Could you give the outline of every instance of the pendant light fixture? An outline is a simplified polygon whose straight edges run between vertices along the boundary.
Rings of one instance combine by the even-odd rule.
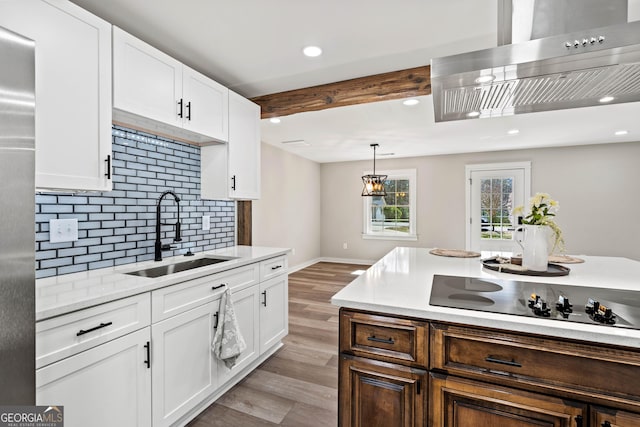
[[[373,174],[370,174],[362,176],[364,187],[362,192],[362,196],[386,196],[386,192],[384,188],[384,182],[387,178],[387,175],[377,175],[375,171],[375,152],[379,144],[375,143],[370,145],[374,149],[373,168]]]

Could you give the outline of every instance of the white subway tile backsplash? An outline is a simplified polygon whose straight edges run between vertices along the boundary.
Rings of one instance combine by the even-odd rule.
[[[234,245],[235,205],[230,201],[200,200],[200,148],[142,132],[114,126],[112,130],[113,142],[113,191],[86,195],[52,194],[36,194],[36,277],[40,278],[144,261],[153,259],[155,232],[156,199],[166,190],[173,190],[180,198],[180,215],[183,242],[172,242],[172,227],[162,227],[162,241],[176,246],[177,250],[164,252],[163,256],[172,256],[186,252],[187,247],[195,253]],[[79,240],[74,242],[49,243],[49,219],[78,218]],[[175,222],[177,209],[170,198],[162,204],[162,222]],[[211,230],[202,232],[200,223],[204,214],[211,216]]]

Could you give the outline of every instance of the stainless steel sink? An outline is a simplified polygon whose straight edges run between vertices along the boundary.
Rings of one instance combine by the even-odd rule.
[[[234,257],[218,258],[220,257],[205,257],[187,261],[179,262],[172,264],[148,268],[125,273],[125,274],[146,277],[155,278],[171,274],[207,266],[235,259]]]

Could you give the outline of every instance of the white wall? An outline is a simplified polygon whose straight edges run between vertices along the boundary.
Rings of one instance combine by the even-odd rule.
[[[252,203],[252,244],[257,246],[286,247],[295,249],[295,254],[289,255],[289,265],[293,267],[320,257],[320,236],[321,228],[320,213],[320,188],[321,184],[319,164],[291,154],[263,142],[261,149],[261,199]]]
[[[455,248],[465,248],[465,164],[522,161],[532,161],[532,192],[546,192],[560,202],[560,210],[556,219],[563,231],[568,254],[620,256],[640,260],[640,224],[638,220],[640,207],[640,142],[628,143],[465,154],[382,160],[376,162],[377,170],[411,168],[417,168],[417,230],[419,238],[417,242],[365,240],[361,238],[363,215],[361,174],[372,166],[370,161],[325,164],[321,165],[322,185],[322,198],[321,253],[323,257],[370,260],[377,260],[395,246],[409,246]],[[348,249],[342,249],[346,241]]]

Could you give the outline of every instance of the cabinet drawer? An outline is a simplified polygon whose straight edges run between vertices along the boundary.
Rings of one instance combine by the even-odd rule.
[[[260,262],[260,281],[264,281],[281,274],[286,273],[288,267],[287,256],[281,256],[277,257]]]
[[[407,365],[426,368],[428,360],[428,325],[426,321],[413,320],[351,311],[342,308],[340,318],[340,350],[357,356],[366,357]]]
[[[211,301],[221,294],[225,285],[236,291],[258,283],[259,273],[258,263],[230,270],[159,289],[152,292],[152,322],[157,322]]]
[[[150,325],[150,295],[146,293],[75,312],[36,323],[36,369],[142,328]]]
[[[432,369],[442,370],[452,374],[486,380],[493,382],[543,391],[551,391],[589,398],[595,394],[612,397],[637,404],[640,393],[640,382],[627,380],[637,377],[640,367],[640,351],[609,347],[596,343],[592,345],[558,339],[530,336],[504,332],[441,324],[431,324]]]

